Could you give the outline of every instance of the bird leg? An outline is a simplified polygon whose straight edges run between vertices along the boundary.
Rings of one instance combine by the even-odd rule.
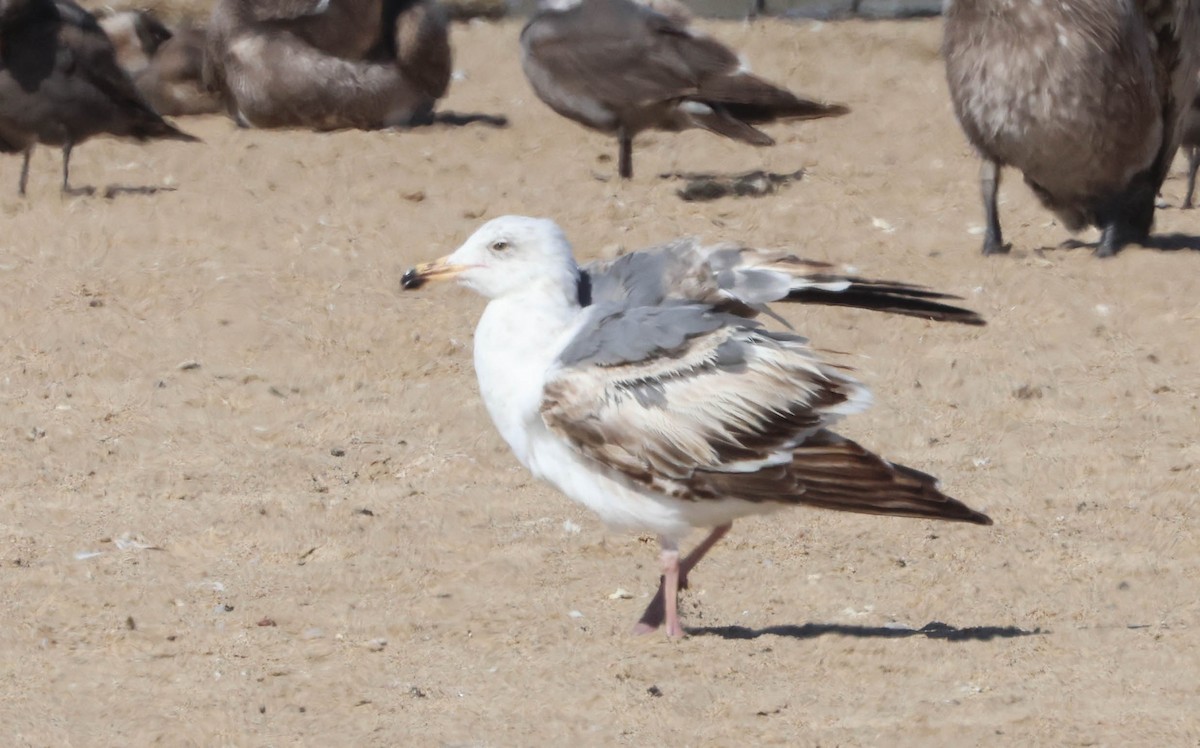
[[[1193,199],[1196,182],[1197,170],[1200,169],[1200,147],[1192,146],[1187,149],[1188,163],[1188,174],[1186,195],[1182,205],[1183,209],[1191,209],[1193,206]]]
[[[1000,166],[998,162],[988,159],[984,159],[981,166],[980,175],[980,186],[985,212],[986,227],[982,251],[984,255],[1007,253],[1011,247],[1003,243],[998,211],[998,191],[1000,183]]]
[[[623,126],[618,129],[619,153],[619,176],[623,179],[631,179],[633,175],[632,164],[632,137]]]
[[[1157,186],[1154,182],[1153,174],[1148,170],[1134,175],[1121,193],[1096,208],[1097,223],[1102,231],[1099,243],[1094,253],[1096,257],[1106,258],[1114,256],[1128,243],[1144,243],[1151,229],[1157,196]]]
[[[94,188],[89,186],[77,188],[74,188],[69,185],[69,164],[71,152],[73,148],[73,141],[67,140],[63,146],[63,177],[61,191],[64,195],[79,196],[83,195],[90,196],[96,192]]]
[[[684,632],[678,618],[677,605],[678,590],[688,588],[687,574],[728,532],[733,526],[729,523],[715,528],[680,563],[678,549],[674,541],[661,537],[663,573],[658,591],[645,610],[634,629],[635,634],[650,633],[666,623],[668,636],[675,638],[683,636]]]
[[[31,156],[34,148],[31,144],[24,151],[22,168],[20,173],[18,194],[23,198],[26,194],[26,187],[28,178]]]

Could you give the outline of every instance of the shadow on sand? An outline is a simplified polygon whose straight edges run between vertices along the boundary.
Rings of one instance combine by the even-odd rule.
[[[876,638],[897,639],[917,636],[952,641],[988,641],[999,638],[1015,638],[1046,634],[1042,629],[1025,630],[1014,626],[996,626],[958,627],[939,622],[931,622],[918,629],[906,628],[860,626],[841,624],[814,624],[772,626],[759,629],[738,626],[724,626],[687,628],[686,633],[692,636],[714,636],[731,640],[748,640],[766,636],[773,636],[800,639],[812,639],[823,636],[834,635],[858,638]]]
[[[1200,251],[1200,236],[1178,233],[1152,235],[1144,246],[1147,248],[1162,251],[1176,251],[1185,250]]]
[[[1121,250],[1120,254],[1132,251],[1136,251],[1141,248],[1164,252],[1189,251],[1200,251],[1200,236],[1175,232],[1166,234],[1153,234],[1142,244],[1131,244]],[[1033,249],[1031,253],[1042,258],[1057,251],[1086,249],[1094,251],[1098,247],[1098,242],[1087,242],[1073,238],[1065,240],[1056,246],[1046,246]]]
[[[756,170],[728,174],[695,172],[676,172],[659,174],[659,179],[684,181],[686,185],[676,191],[679,197],[687,202],[709,201],[727,197],[758,197],[773,194],[783,187],[802,178],[804,174],[804,168],[791,172],[779,173]]]
[[[505,128],[510,124],[507,117],[503,115],[495,115],[483,113],[466,113],[443,111],[432,113],[431,120],[425,125],[430,126],[442,125],[458,127],[476,124],[484,125],[496,128]]]

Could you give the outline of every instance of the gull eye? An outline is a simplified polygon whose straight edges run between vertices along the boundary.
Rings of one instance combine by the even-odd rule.
[[[490,250],[497,252],[501,252],[507,250],[510,246],[508,241],[501,239],[493,241],[490,245]]]

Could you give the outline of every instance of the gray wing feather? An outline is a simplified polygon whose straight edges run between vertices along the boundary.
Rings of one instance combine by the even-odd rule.
[[[977,325],[985,324],[983,318],[971,311],[945,302],[960,298],[902,282],[874,280],[833,272],[831,264],[799,258],[786,253],[764,251],[730,244],[707,246],[690,237],[624,255],[613,260],[592,262],[582,268],[590,277],[594,301],[619,303],[627,306],[656,305],[671,300],[705,304],[725,312],[749,318],[768,311],[767,305],[776,301],[849,306],[935,320]]]
[[[713,331],[734,321],[747,322],[700,305],[673,305],[654,307],[644,306],[627,308],[610,303],[594,307],[588,320],[560,354],[559,363],[563,366],[612,366],[636,363],[658,356],[669,356],[680,351],[691,338]]]

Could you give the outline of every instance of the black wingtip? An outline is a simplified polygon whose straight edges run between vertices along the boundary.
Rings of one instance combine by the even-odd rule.
[[[786,300],[802,303],[852,307],[921,318],[942,322],[952,322],[975,326],[986,326],[986,320],[977,313],[971,310],[934,300],[934,298],[958,298],[921,289],[894,285],[879,287],[856,283],[844,291],[831,291],[814,288],[801,288],[790,293]]]
[[[412,290],[417,289],[425,284],[425,279],[418,274],[415,268],[410,268],[402,275],[401,282],[402,289],[407,290]]]

